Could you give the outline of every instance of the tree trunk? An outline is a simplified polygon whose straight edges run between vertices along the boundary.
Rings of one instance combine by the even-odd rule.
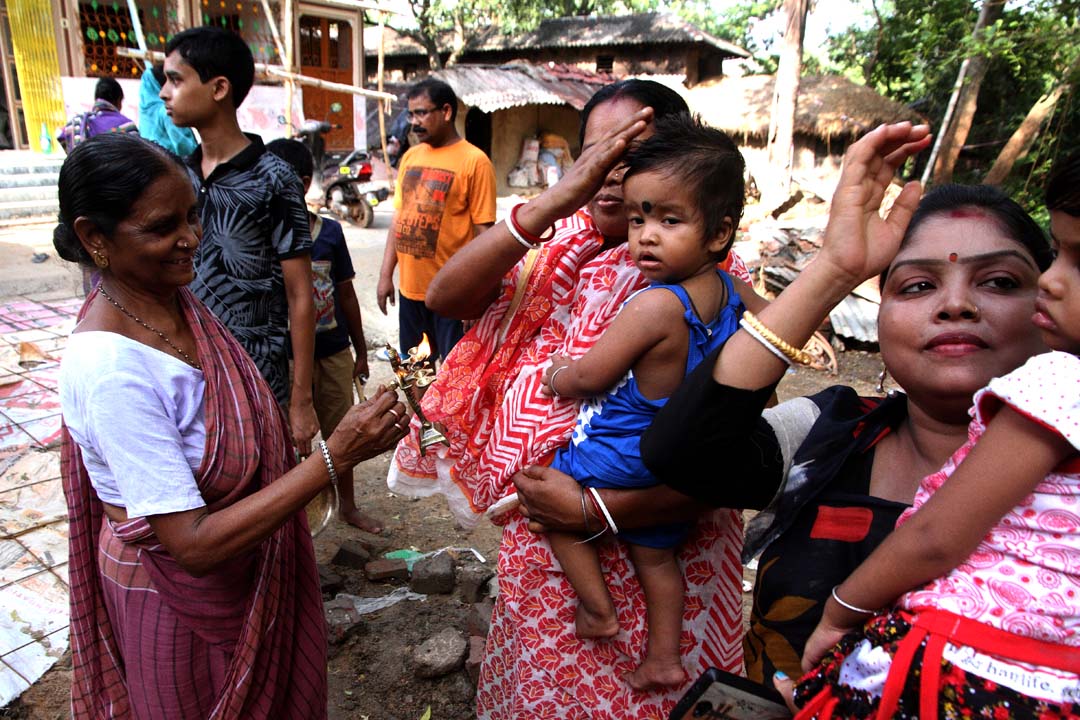
[[[462,6],[458,6],[453,15],[454,24],[451,50],[444,67],[449,68],[457,64],[467,45],[467,30],[465,24],[465,11]]]
[[[1057,103],[1066,90],[1070,89],[1074,82],[1073,77],[1080,65],[1080,57],[1063,74],[1063,80],[1037,101],[1003,148],[984,179],[983,184],[999,185],[1009,175],[1016,161],[1028,153],[1037,137],[1043,124],[1052,113]]]
[[[952,181],[953,173],[961,150],[968,136],[976,110],[978,94],[989,65],[990,56],[976,51],[965,60],[966,70],[956,104],[956,113],[948,128],[942,128],[942,141],[933,173],[933,184],[944,184]],[[984,0],[973,33],[973,39],[977,44],[983,40],[987,29],[1001,17],[1005,0]]]
[[[781,48],[776,76],[768,140],[768,157],[770,169],[773,175],[763,190],[762,202],[768,210],[786,200],[790,190],[792,163],[794,126],[801,69],[806,16],[808,11],[809,0],[783,0],[787,21]]]

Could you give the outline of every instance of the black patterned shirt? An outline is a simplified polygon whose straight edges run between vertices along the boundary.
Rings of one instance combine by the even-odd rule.
[[[187,160],[198,199],[203,238],[195,256],[195,278],[189,288],[220,319],[252,357],[280,403],[286,404],[289,394],[287,349],[288,307],[281,261],[311,252],[312,241],[301,182],[289,164],[267,151],[258,135],[246,134],[252,143],[228,161],[218,165],[205,180],[201,175],[202,145]]]

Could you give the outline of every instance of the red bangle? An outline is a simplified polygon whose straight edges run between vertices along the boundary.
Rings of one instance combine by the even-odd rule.
[[[517,219],[518,210],[526,203],[520,203],[512,207],[510,212],[509,221],[517,232],[526,240],[534,244],[540,244],[551,239],[554,235],[554,226],[550,226],[545,230],[543,235],[538,236],[529,232],[522,227]]]
[[[593,511],[593,515],[597,517],[604,525],[604,531],[610,530],[610,527],[605,518],[605,517],[591,492],[583,493],[588,499]]]

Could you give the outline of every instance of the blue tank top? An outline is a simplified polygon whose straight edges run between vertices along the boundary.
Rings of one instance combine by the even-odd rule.
[[[603,396],[586,401],[581,407],[570,444],[559,452],[554,465],[587,486],[629,488],[648,487],[658,483],[642,462],[639,448],[640,438],[660,408],[666,404],[668,398],[650,399],[643,397],[632,369],[613,389]],[[736,331],[745,308],[728,275],[718,268],[717,273],[726,286],[727,302],[711,323],[705,324],[697,317],[685,288],[677,284],[655,284],[638,292],[649,292],[661,289],[674,293],[683,304],[685,321],[689,329],[689,341],[684,376],[696,368],[707,355],[720,346]]]

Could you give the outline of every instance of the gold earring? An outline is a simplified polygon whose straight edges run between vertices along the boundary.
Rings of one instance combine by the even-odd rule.
[[[101,269],[106,269],[109,265],[109,258],[105,255],[99,251],[93,251],[93,256],[94,262],[97,267]]]

